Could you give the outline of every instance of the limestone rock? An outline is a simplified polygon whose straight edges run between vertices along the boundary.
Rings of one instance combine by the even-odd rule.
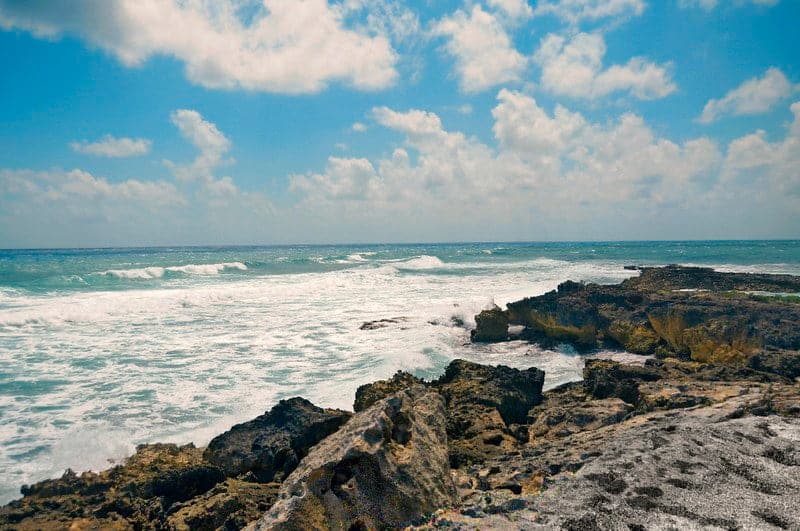
[[[463,360],[454,360],[447,367],[443,376],[430,384],[446,398],[448,411],[447,428],[450,440],[451,464],[454,468],[467,463],[479,462],[490,456],[511,451],[519,440],[527,439],[527,431],[517,426],[526,423],[528,410],[542,400],[542,388],[544,380],[544,372],[535,368],[521,370],[503,366],[485,366]]]
[[[471,333],[471,340],[477,342],[493,342],[506,340],[508,337],[508,332],[509,320],[507,314],[498,307],[493,308],[488,310],[484,310],[475,317],[476,327]]]
[[[218,529],[239,529],[256,520],[269,509],[276,498],[280,485],[276,483],[255,483],[232,479],[227,479],[206,493],[171,509],[172,514],[168,517],[167,526],[171,531],[212,531]]]
[[[356,414],[344,427],[315,446],[283,484],[278,500],[264,517],[249,528],[258,530],[275,529],[362,529],[402,527],[412,523],[425,514],[455,501],[456,491],[448,468],[444,402],[439,394],[419,385],[397,393]]]
[[[415,385],[422,384],[422,380],[404,371],[398,371],[390,380],[382,380],[360,386],[356,391],[354,406],[354,411],[357,412],[364,410],[376,402],[399,391]]]
[[[601,399],[614,397],[622,400],[630,404],[636,404],[639,398],[638,386],[643,382],[659,380],[662,376],[657,370],[647,367],[642,367],[631,365],[626,365],[607,360],[591,359],[586,361],[583,373],[584,377],[584,390],[595,398]]]
[[[290,473],[312,446],[335,431],[350,418],[351,414],[345,411],[319,408],[307,400],[298,397],[281,401],[268,412],[250,421],[233,426],[230,430],[214,438],[205,450],[204,458],[224,471],[227,476],[235,477],[249,472],[262,483],[281,479]]]

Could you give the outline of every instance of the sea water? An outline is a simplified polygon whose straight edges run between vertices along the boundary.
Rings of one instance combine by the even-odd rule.
[[[473,346],[468,334],[480,309],[548,291],[567,279],[613,284],[637,273],[623,268],[626,264],[703,264],[729,270],[800,274],[800,241],[756,242],[494,243],[459,244],[31,250],[0,251],[0,503],[18,497],[20,485],[60,475],[67,467],[77,471],[103,469],[133,452],[136,444],[150,442],[205,443],[232,425],[262,413],[283,398],[301,395],[322,406],[350,409],[358,385],[390,376],[401,368],[424,378],[436,378],[454,358],[519,367],[536,366],[546,371],[546,387],[580,379],[584,358],[566,346],[549,351],[521,342]],[[382,328],[361,330],[364,321],[395,319]]]

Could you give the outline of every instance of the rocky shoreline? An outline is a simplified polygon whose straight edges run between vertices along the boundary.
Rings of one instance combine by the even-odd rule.
[[[480,313],[472,341],[526,340],[546,345],[567,343],[587,352],[597,348],[615,348],[647,356],[643,365],[627,365],[605,360],[587,360],[583,380],[543,392],[544,372],[454,360],[439,379],[425,382],[405,372],[358,388],[352,412],[319,408],[300,397],[282,401],[269,411],[214,438],[205,449],[167,444],[142,445],[124,464],[99,473],[74,473],[21,488],[22,498],[0,508],[0,529],[376,529],[405,527],[467,529],[800,529],[800,302],[788,294],[800,292],[800,277],[721,273],[709,269],[671,266],[663,268],[641,268],[640,275],[613,286],[565,282],[555,291]]]

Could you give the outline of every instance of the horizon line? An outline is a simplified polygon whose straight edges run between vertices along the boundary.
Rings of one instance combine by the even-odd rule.
[[[0,252],[15,251],[53,251],[76,250],[113,250],[189,248],[261,248],[272,247],[276,248],[285,247],[330,247],[363,246],[411,246],[434,245],[463,245],[508,244],[512,245],[527,244],[599,244],[622,243],[697,243],[706,242],[710,243],[759,242],[800,242],[800,238],[765,238],[727,239],[652,239],[586,240],[496,240],[407,242],[348,242],[326,243],[284,243],[262,244],[178,244],[115,246],[111,245],[64,247],[6,247],[0,248]]]

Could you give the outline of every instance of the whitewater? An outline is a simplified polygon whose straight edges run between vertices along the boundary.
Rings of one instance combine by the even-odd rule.
[[[453,358],[518,367],[536,366],[546,371],[546,387],[580,379],[584,358],[565,346],[550,351],[522,342],[475,346],[468,341],[474,317],[481,309],[549,291],[566,279],[614,284],[636,273],[623,265],[683,263],[711,265],[722,269],[800,274],[800,242],[645,242],[621,243],[380,245],[0,251],[0,504],[19,496],[20,485],[60,475],[67,467],[77,471],[104,469],[133,452],[136,444],[150,442],[205,443],[232,425],[262,413],[282,398],[301,395],[322,406],[351,409],[355,388],[403,369],[425,378],[437,377]],[[381,328],[361,330],[363,322],[396,318]],[[639,359],[624,353],[599,352],[594,355]]]

